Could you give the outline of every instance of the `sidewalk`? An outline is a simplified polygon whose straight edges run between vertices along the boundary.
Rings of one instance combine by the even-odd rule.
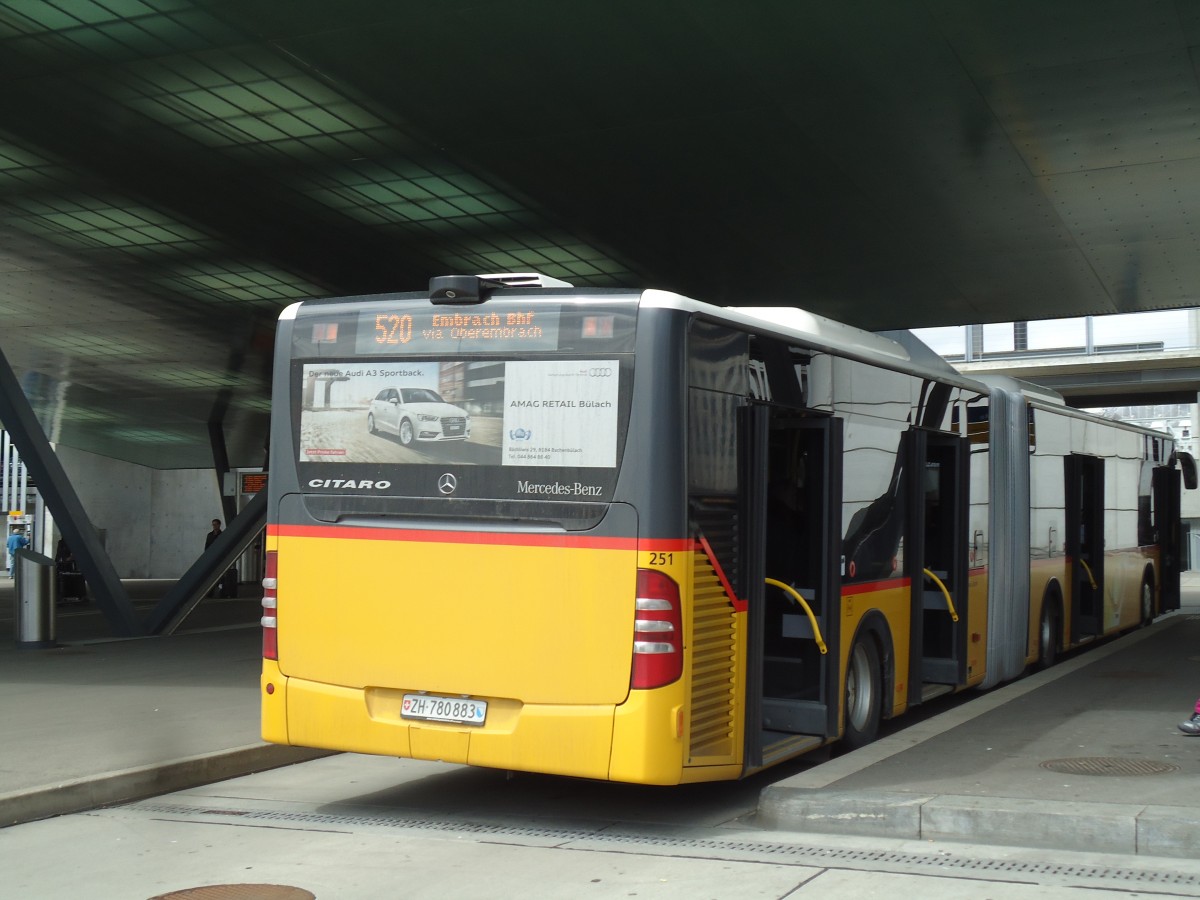
[[[169,637],[116,640],[99,637],[109,630],[95,607],[58,607],[57,639],[71,642],[55,649],[17,649],[12,636],[12,581],[0,581],[0,722],[4,722],[4,738],[0,748],[0,826],[180,789],[319,756],[325,753],[265,744],[259,738],[258,679],[261,662],[258,599],[205,601],[185,626],[195,629]],[[156,585],[152,582],[128,584],[140,614],[152,606]]]
[[[766,828],[913,839],[938,840],[1192,858],[1200,845],[1200,737],[1183,735],[1175,725],[1189,716],[1200,689],[1200,576],[1190,572],[1184,579],[1184,609],[1161,618],[1149,628],[1073,654],[1056,667],[1009,684],[863,748],[767,787],[760,798],[758,822]]]

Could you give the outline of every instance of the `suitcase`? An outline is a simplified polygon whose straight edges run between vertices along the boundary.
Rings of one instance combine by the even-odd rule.
[[[225,598],[236,598],[238,594],[238,575],[236,569],[230,568],[222,577],[219,583],[218,596]]]

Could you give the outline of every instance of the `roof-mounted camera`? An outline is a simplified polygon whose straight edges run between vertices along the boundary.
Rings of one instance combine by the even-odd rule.
[[[569,282],[537,273],[498,273],[494,274],[437,276],[429,280],[430,301],[435,304],[456,304],[469,305],[484,302],[494,290],[509,287],[573,287]]]

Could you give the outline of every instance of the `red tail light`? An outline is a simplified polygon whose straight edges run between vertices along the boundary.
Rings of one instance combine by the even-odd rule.
[[[682,675],[683,657],[683,636],[680,595],[677,583],[663,573],[653,570],[639,569],[638,573],[635,606],[635,627],[631,687],[637,689],[655,688],[672,683]]]
[[[262,582],[263,590],[261,623],[263,631],[262,656],[267,659],[278,660],[277,625],[277,551],[267,551],[265,563],[265,576]]]

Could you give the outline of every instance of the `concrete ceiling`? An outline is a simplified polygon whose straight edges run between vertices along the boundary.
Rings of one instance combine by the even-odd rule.
[[[1145,0],[892,0],[885,2],[562,0],[0,0],[0,343],[53,441],[157,467],[210,466],[209,421],[221,423],[235,467],[262,464],[273,320],[284,304],[309,296],[420,289],[432,274],[533,268],[584,285],[661,286],[720,304],[798,305],[871,329],[1099,314],[1200,305],[1200,174],[1200,3]]]

